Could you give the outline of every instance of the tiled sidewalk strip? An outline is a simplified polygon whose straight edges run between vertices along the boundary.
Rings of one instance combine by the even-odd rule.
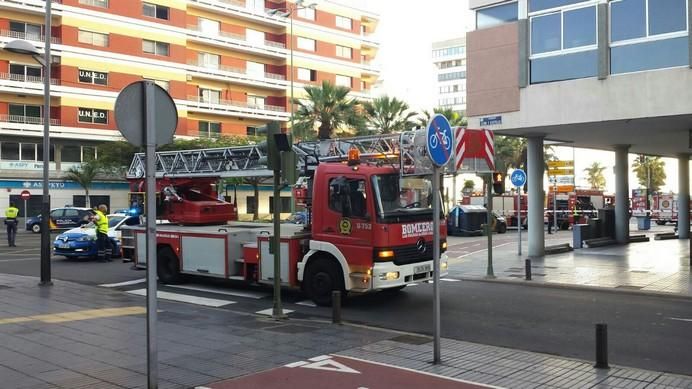
[[[577,360],[530,352],[477,344],[449,339],[442,339],[441,347],[442,363],[436,366],[431,363],[433,351],[432,342],[419,345],[404,343],[390,339],[344,351],[337,354],[352,357],[486,384],[514,389],[525,388],[628,388],[656,388],[661,389],[692,388],[692,377],[614,366],[609,369],[595,369],[592,362]]]

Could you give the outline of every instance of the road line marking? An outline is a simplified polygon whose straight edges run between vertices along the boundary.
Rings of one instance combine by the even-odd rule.
[[[692,319],[682,318],[669,317],[668,319],[672,320],[688,322],[692,322]]]
[[[270,309],[267,309],[255,312],[257,314],[268,316],[272,316],[273,312],[273,308],[268,308]],[[291,313],[294,312],[293,310],[283,309],[283,314],[287,314],[286,315]]]
[[[313,302],[309,300],[305,300],[297,302],[294,304],[299,305],[311,307],[316,307],[317,305]]]
[[[0,319],[0,325],[5,324],[12,324],[33,321],[39,321],[50,324],[99,318],[104,318],[131,315],[146,314],[146,308],[138,306],[130,307],[108,308],[67,312],[20,317]]]
[[[447,278],[442,278],[439,280],[444,281],[453,282],[457,282],[461,281],[459,279]]]
[[[188,303],[205,306],[215,307],[219,307],[236,303],[233,301],[223,300],[201,297],[161,291],[157,291],[157,298],[160,299]],[[148,295],[146,289],[138,289],[136,290],[126,291],[126,293],[142,296]]]
[[[483,249],[471,252],[455,258],[453,259],[457,259],[472,255],[478,253],[485,251],[487,251],[487,247]],[[492,247],[494,248],[501,247],[510,244],[514,242],[508,242],[498,245]]]
[[[144,282],[146,282],[146,278],[140,278],[142,279],[138,279],[127,281],[117,283],[105,284],[97,285],[101,287],[112,288],[121,286],[125,286],[137,284]]]
[[[308,364],[308,362],[304,361],[298,361],[296,362],[295,362],[284,365],[285,367],[292,368],[299,367]]]
[[[205,292],[227,295],[257,299],[269,297],[269,294],[262,293],[256,292],[251,292],[228,290],[217,288],[212,288],[199,286],[183,285],[166,285],[167,287]]]

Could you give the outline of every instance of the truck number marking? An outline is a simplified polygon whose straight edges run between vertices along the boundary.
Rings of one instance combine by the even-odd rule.
[[[367,230],[372,230],[372,224],[368,223],[356,223],[356,229]]]

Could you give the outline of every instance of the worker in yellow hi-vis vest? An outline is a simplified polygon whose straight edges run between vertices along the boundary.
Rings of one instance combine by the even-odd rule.
[[[98,206],[92,219],[95,227],[97,240],[97,260],[100,262],[110,262],[112,250],[110,240],[108,236],[109,221],[107,215],[107,207],[104,203]]]
[[[16,247],[15,240],[17,231],[17,227],[18,223],[17,218],[19,210],[12,201],[9,206],[5,211],[5,221],[7,231],[8,241],[8,247]]]

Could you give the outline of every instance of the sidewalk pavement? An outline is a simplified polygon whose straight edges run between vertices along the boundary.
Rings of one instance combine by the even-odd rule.
[[[432,365],[432,344],[429,338],[387,330],[351,325],[338,325],[297,317],[278,322],[256,315],[188,304],[159,300],[158,332],[160,388],[186,388],[205,385],[231,378],[243,376],[326,354],[337,354],[450,377],[511,388],[692,388],[692,377],[613,366],[608,370],[594,369],[591,362],[446,339],[442,341],[442,365]],[[78,388],[146,388],[146,336],[145,299],[109,289],[58,281],[51,287],[38,287],[36,278],[0,274],[0,386],[13,389]]]
[[[523,255],[518,255],[518,245],[516,238],[493,249],[493,267],[496,281],[559,286],[595,288],[620,291],[629,291],[653,294],[660,293],[688,297],[692,297],[692,283],[690,261],[689,241],[676,239],[668,240],[654,240],[653,234],[661,231],[653,230],[645,234],[650,237],[650,241],[603,247],[577,249],[571,252],[540,257],[531,260],[532,281],[525,281],[525,264],[528,248],[526,242],[523,243]],[[463,279],[487,280],[487,250],[460,257],[451,243],[448,252],[450,262],[449,273],[451,277]],[[555,235],[547,235],[546,245],[572,242],[572,231],[561,231]],[[632,234],[642,234],[633,228]]]

